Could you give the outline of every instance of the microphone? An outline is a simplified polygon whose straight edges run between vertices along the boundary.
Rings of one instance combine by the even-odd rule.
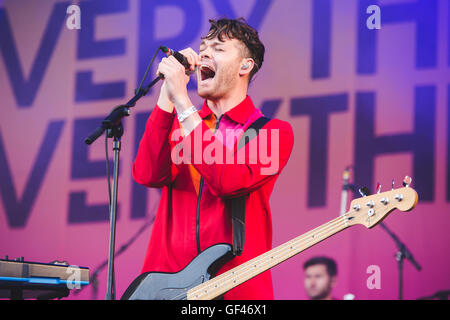
[[[168,56],[173,56],[188,70],[190,70],[190,65],[187,59],[184,55],[179,52],[169,48],[165,46],[160,46],[160,49]]]
[[[348,197],[349,181],[350,171],[350,167],[346,167],[343,173],[343,186],[341,196],[341,201],[340,214],[341,216],[345,214],[346,212],[347,201]]]

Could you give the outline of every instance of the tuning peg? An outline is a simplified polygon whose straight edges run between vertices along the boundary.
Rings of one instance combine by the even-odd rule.
[[[405,187],[409,187],[412,181],[412,178],[408,176],[405,176],[404,180],[403,178],[403,186]]]
[[[393,178],[392,180],[392,190],[394,190],[395,185],[395,181]]]
[[[381,185],[378,181],[376,189],[376,193],[379,194],[381,191]]]
[[[370,195],[370,191],[367,187],[363,187],[358,190],[361,195],[362,196],[364,197]]]

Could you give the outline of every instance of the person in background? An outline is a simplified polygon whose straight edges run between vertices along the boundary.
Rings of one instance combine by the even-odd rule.
[[[337,279],[337,266],[335,261],[329,257],[318,256],[310,259],[305,262],[303,268],[305,273],[304,284],[305,290],[308,296],[312,300],[332,300],[336,299],[332,295],[332,291],[335,286]]]

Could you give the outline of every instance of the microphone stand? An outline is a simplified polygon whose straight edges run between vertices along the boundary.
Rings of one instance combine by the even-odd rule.
[[[398,251],[395,255],[396,260],[398,265],[399,283],[399,300],[403,300],[403,259],[407,258],[419,272],[422,268],[417,262],[412,255],[412,254],[403,242],[401,242],[397,236],[381,221],[380,226],[389,234],[396,244]]]
[[[114,262],[115,242],[116,221],[117,213],[118,179],[119,163],[119,155],[121,148],[121,138],[123,134],[122,118],[131,115],[130,108],[135,106],[136,102],[143,96],[147,94],[151,87],[153,87],[159,80],[163,79],[162,74],[153,80],[150,84],[143,88],[138,88],[135,92],[135,96],[124,105],[120,105],[114,108],[111,112],[93,132],[85,139],[85,143],[89,145],[102,135],[105,130],[107,130],[107,138],[113,138],[114,163],[113,176],[113,188],[112,199],[110,203],[110,209],[109,213],[110,219],[109,247],[108,262],[107,291],[105,297],[106,300],[115,300]]]
[[[421,271],[422,268],[417,262],[410,251],[402,241],[388,228],[384,222],[379,222],[380,226],[386,231],[393,240],[398,248],[398,252],[394,256],[397,262],[398,270],[398,275],[399,279],[398,281],[399,285],[398,292],[398,299],[401,300],[403,299],[403,262],[405,258],[409,260],[418,271]],[[352,184],[348,184],[347,187],[352,190],[354,194],[358,196],[359,194],[356,187]]]

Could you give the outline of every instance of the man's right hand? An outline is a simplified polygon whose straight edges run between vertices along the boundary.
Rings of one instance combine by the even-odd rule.
[[[157,104],[162,110],[172,113],[174,109],[174,104],[169,97],[166,86],[165,82],[163,82]],[[180,53],[184,55],[188,61],[190,65],[190,69],[188,73],[190,74],[201,64],[201,60],[198,54],[191,48],[187,48],[180,51]],[[187,77],[187,83],[189,81],[189,77]]]
[[[191,68],[190,69],[189,71],[191,72],[195,71],[195,69],[196,67],[201,65],[201,59],[199,55],[191,48],[190,47],[179,51],[179,52],[185,56],[189,63]]]

